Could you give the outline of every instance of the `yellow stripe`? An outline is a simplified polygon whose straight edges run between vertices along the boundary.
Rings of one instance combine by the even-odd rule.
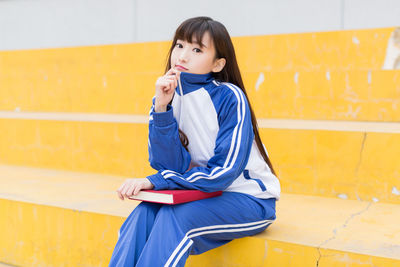
[[[271,119],[258,119],[258,124],[260,128],[280,129],[320,130],[337,131],[366,132],[397,133],[400,133],[400,123],[390,122],[366,122],[346,121],[312,120]],[[18,119],[41,120],[70,121],[116,123],[131,123],[148,124],[149,120],[149,116],[143,115],[117,114],[78,113],[48,112],[18,112],[0,111],[0,119]]]
[[[111,114],[89,113],[77,113],[55,112],[20,112],[0,111],[0,119],[17,119],[40,120],[68,121],[94,122],[127,123],[131,123],[148,124],[149,120],[149,116],[143,115],[117,114]]]
[[[270,119],[259,119],[258,122],[260,128],[282,129],[315,130],[339,131],[362,132],[392,133],[400,133],[400,123],[380,122],[367,122],[345,121],[336,121],[308,120]]]
[[[283,192],[328,196],[333,197],[346,196],[350,199],[370,200],[374,198],[386,202],[400,203],[398,176],[400,137],[399,133],[383,133],[347,131],[288,129],[261,128],[260,133],[282,185]],[[6,129],[1,133],[0,144],[0,159],[3,164],[34,166],[39,167],[119,175],[133,177],[144,177],[156,172],[149,166],[147,146],[148,124],[126,123],[13,119],[0,119],[0,129]]]

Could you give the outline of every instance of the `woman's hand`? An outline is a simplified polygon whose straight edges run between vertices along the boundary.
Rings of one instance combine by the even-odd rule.
[[[121,200],[124,200],[124,197],[128,198],[133,195],[137,195],[141,190],[148,189],[153,189],[154,185],[151,183],[149,179],[145,178],[133,178],[131,179],[126,179],[124,183],[121,185],[117,191],[118,195]]]
[[[171,68],[165,75],[158,78],[155,85],[156,91],[155,108],[155,112],[165,112],[167,106],[170,102],[174,94],[176,88],[178,84],[178,80],[180,75],[180,72],[175,70]]]

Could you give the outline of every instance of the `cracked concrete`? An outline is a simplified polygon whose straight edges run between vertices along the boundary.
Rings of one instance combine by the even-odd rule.
[[[364,132],[363,138],[360,151],[359,156],[359,160],[356,167],[355,172],[355,177],[358,177],[358,173],[362,160],[362,154],[365,146],[365,142],[367,137],[367,132]]]
[[[351,220],[360,215],[368,211],[368,210],[371,206],[373,204],[372,202],[368,202],[368,205],[360,211],[356,213],[351,214],[345,221],[343,224],[336,228],[332,230],[333,235],[329,238],[327,239],[317,246],[317,251],[318,249],[319,256],[316,263],[316,267],[320,266],[319,265],[319,263],[322,257],[324,257],[321,253],[321,248],[327,244],[331,241],[335,239],[337,235],[340,230],[346,228]]]
[[[364,132],[363,137],[363,138],[360,150],[359,156],[359,160],[356,166],[354,176],[356,178],[357,182],[357,184],[355,189],[355,193],[357,197],[358,200],[362,200],[360,196],[359,198],[358,192],[358,188],[360,185],[359,177],[358,175],[359,171],[362,161],[362,157],[365,146],[365,144],[367,136],[367,132]]]

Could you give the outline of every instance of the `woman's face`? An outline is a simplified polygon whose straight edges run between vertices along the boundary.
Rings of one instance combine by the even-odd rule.
[[[178,39],[175,46],[172,51],[171,56],[171,67],[179,71],[191,73],[196,74],[205,74],[211,72],[216,72],[220,71],[224,67],[220,68],[221,63],[221,59],[216,59],[216,53],[214,45],[212,41],[208,32],[203,35],[202,41],[203,47],[200,46],[198,42],[195,38],[192,39],[192,43],[182,40]],[[223,64],[225,64],[225,60],[223,58]]]

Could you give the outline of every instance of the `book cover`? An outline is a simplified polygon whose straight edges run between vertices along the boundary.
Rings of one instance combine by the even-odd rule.
[[[219,196],[222,194],[222,191],[212,192],[203,192],[199,190],[142,190],[135,196],[128,197],[130,198],[128,199],[137,200],[151,202],[165,204],[173,204],[171,205],[178,204],[198,200],[208,198]]]

